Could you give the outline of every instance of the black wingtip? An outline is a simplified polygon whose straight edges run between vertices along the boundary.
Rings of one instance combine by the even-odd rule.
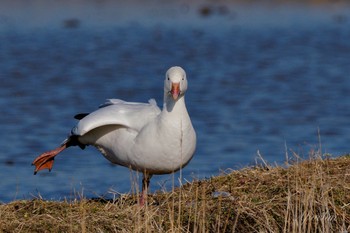
[[[88,115],[90,114],[88,113],[79,113],[81,114],[76,114],[74,117],[75,119],[80,120],[87,116]]]

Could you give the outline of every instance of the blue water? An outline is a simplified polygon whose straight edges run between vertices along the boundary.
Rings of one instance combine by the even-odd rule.
[[[57,157],[52,172],[43,171],[34,176],[31,163],[36,156],[59,145],[77,122],[72,118],[76,113],[92,111],[107,98],[119,98],[124,100],[145,102],[152,97],[162,104],[164,73],[171,66],[180,64],[187,72],[190,86],[186,96],[188,109],[198,136],[197,150],[194,158],[182,172],[182,182],[209,177],[229,168],[236,169],[256,163],[257,151],[270,163],[283,164],[286,159],[286,151],[291,156],[294,152],[306,157],[309,151],[322,145],[322,151],[336,156],[350,152],[350,54],[350,31],[349,6],[336,7],[292,6],[233,6],[212,5],[208,14],[201,14],[201,5],[134,5],[119,7],[111,3],[99,5],[73,6],[43,6],[44,10],[36,5],[29,5],[25,14],[21,13],[19,5],[7,3],[2,6],[0,12],[0,138],[0,177],[0,201],[7,202],[18,199],[38,197],[60,200],[66,198],[110,196],[116,193],[130,192],[138,175],[125,168],[113,165],[103,158],[95,148],[89,147],[83,151],[78,148],[70,148]],[[155,176],[152,180],[152,190],[163,190],[179,183],[177,175]]]

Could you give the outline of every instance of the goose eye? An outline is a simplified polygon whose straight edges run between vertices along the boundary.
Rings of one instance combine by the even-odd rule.
[[[168,78],[167,76],[167,80],[170,80],[169,76]]]

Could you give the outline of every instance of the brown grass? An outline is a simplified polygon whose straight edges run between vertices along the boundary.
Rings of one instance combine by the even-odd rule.
[[[192,182],[168,193],[157,193],[150,195],[148,205],[142,208],[137,205],[136,196],[126,195],[112,201],[96,200],[65,201],[59,202],[38,199],[32,200],[15,201],[7,204],[0,205],[0,231],[5,232],[350,232],[350,155],[344,156],[332,159],[319,156],[317,152],[311,152],[311,159],[286,164],[285,168],[281,167],[260,166],[247,168],[237,171],[231,171],[226,174],[206,180]]]

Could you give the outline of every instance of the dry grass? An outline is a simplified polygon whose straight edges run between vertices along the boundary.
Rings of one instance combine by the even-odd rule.
[[[236,171],[206,180],[190,183],[169,193],[157,193],[150,196],[148,205],[142,208],[137,205],[137,197],[129,195],[124,196],[113,201],[93,200],[67,201],[59,202],[40,200],[26,200],[0,205],[0,231],[5,232],[350,232],[350,155],[333,159],[320,157],[317,152],[312,152],[309,160],[287,164],[286,168],[280,167],[258,166]]]

